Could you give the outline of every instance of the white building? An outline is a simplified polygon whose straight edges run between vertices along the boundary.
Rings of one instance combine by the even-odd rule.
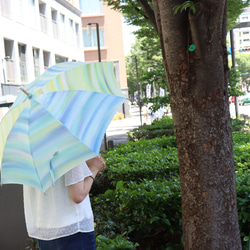
[[[1,86],[0,91],[0,95],[16,95],[20,87],[32,81],[49,67],[57,63],[64,61],[84,61],[84,56],[82,42],[81,10],[72,4],[74,0],[0,0],[0,26],[1,30],[0,35],[0,80]]]
[[[243,28],[236,28],[232,31],[234,31],[234,43],[235,51],[238,52],[250,52],[250,27],[245,27]],[[239,23],[243,23],[250,22],[250,7],[249,7],[245,9],[245,10],[239,17]]]

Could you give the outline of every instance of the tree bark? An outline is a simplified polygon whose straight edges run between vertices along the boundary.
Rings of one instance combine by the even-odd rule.
[[[236,195],[235,174],[233,158],[231,124],[228,101],[228,79],[229,73],[226,46],[226,0],[205,0],[195,1],[196,13],[185,11],[173,14],[174,5],[182,4],[184,0],[152,0],[158,33],[160,37],[165,68],[169,86],[171,107],[174,122],[177,141],[181,184],[183,229],[184,249],[213,249],[241,249],[237,212]],[[194,51],[189,51],[189,46],[193,43],[196,47]]]

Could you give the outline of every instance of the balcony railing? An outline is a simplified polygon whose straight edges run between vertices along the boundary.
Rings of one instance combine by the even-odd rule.
[[[79,34],[76,34],[76,44],[79,49],[80,47],[80,38]]]
[[[52,20],[53,34],[54,38],[58,38],[58,25],[56,21],[54,20]]]
[[[20,70],[21,78],[21,82],[27,82],[27,73],[26,62],[20,62]]]
[[[39,77],[40,76],[40,72],[39,65],[34,65],[34,70],[35,78]]]
[[[68,41],[71,45],[75,45],[75,39],[74,32],[71,28],[68,32]]]
[[[61,25],[60,28],[60,35],[59,39],[64,42],[66,41],[66,36],[65,29],[63,25]]]
[[[40,19],[41,31],[45,33],[47,33],[47,20],[45,15],[41,13],[40,14]]]
[[[8,17],[10,17],[11,13],[10,8],[10,1],[2,0],[0,0],[2,15]]]
[[[15,76],[14,65],[14,60],[10,59],[8,60],[6,60],[5,63],[5,76],[6,82],[16,82]]]

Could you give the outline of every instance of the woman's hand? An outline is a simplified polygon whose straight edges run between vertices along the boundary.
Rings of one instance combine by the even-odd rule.
[[[93,158],[86,161],[86,163],[88,166],[90,170],[93,174],[94,179],[95,177],[95,176],[106,168],[106,162],[102,157],[100,153],[99,156]]]

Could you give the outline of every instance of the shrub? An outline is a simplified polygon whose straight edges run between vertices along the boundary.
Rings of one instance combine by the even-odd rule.
[[[153,180],[161,178],[168,179],[172,176],[178,176],[178,161],[176,143],[175,137],[164,137],[162,138],[157,138],[150,140],[146,140],[135,142],[130,142],[125,145],[121,145],[114,148],[102,155],[107,162],[107,169],[102,175],[97,178],[91,192],[95,195],[103,193],[108,189],[115,189],[116,184],[119,180],[140,182],[145,179]]]
[[[172,118],[168,116],[167,116],[165,117],[164,117],[160,120],[154,120],[152,124],[150,125],[144,125],[134,129],[128,132],[127,133],[129,141],[135,141],[143,139],[150,139],[158,137],[167,136],[173,136],[174,134],[174,126]],[[250,130],[250,128],[249,124],[245,123],[244,120],[236,119],[231,119],[232,129],[232,131],[238,131],[245,132]]]
[[[243,131],[241,132],[249,131],[250,126],[243,120],[237,119],[231,119],[232,129],[232,131]]]
[[[244,169],[238,169],[238,171],[236,171],[236,178],[237,198],[238,214],[240,231],[242,240],[243,249],[249,249],[249,238],[250,234],[249,230],[250,220],[250,170],[248,169],[244,171],[242,170]]]
[[[240,168],[244,170],[246,169],[250,169],[250,133],[237,132],[233,132],[233,141],[234,159],[234,163],[237,171],[239,167]]]
[[[182,234],[181,225],[181,208],[180,185],[179,178],[173,178],[171,181],[163,180],[153,181],[145,180],[139,184],[132,182],[127,182],[119,181],[116,186],[116,190],[109,190],[95,198],[93,205],[95,211],[103,210],[102,214],[95,214],[96,227],[95,229],[97,233],[105,233],[111,237],[119,232],[120,233],[127,234],[133,242],[138,242],[142,249],[149,249],[162,247],[175,246],[175,249],[181,249],[181,238]]]
[[[173,136],[174,134],[174,127],[172,118],[168,117],[165,117],[160,120],[154,120],[152,124],[150,125],[144,125],[134,129],[128,132],[127,133],[129,141],[135,141],[143,139],[152,139],[157,137],[161,138],[163,136]]]
[[[138,245],[139,247],[139,244],[137,243],[133,243],[128,240],[120,235],[115,235],[117,236],[113,239],[110,239],[102,235],[99,235],[97,238],[97,250],[110,249],[115,249],[113,250],[119,249],[126,250],[124,249],[135,250]]]

